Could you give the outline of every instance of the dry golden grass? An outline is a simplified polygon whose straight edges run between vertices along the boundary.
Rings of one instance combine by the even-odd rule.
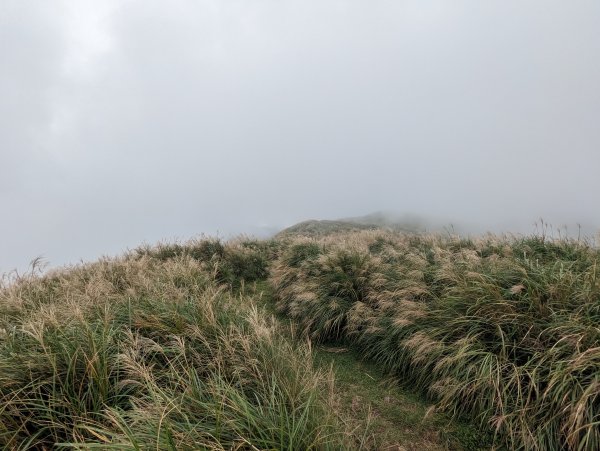
[[[459,415],[467,415],[496,434],[496,440],[512,449],[600,449],[600,283],[598,269],[599,250],[590,244],[566,239],[552,240],[545,236],[521,237],[498,237],[490,235],[474,239],[463,239],[451,236],[399,234],[377,231],[330,235],[321,239],[288,239],[280,257],[271,270],[271,281],[276,289],[279,310],[300,324],[312,339],[328,342],[352,343],[367,357],[433,397],[441,408]]]
[[[147,246],[120,257],[48,272],[8,277],[0,288],[0,448],[10,450],[76,448],[80,449],[159,450],[208,449],[343,449],[357,444],[330,407],[333,379],[331,373],[312,369],[312,352],[308,343],[291,341],[281,326],[255,304],[254,299],[232,290],[263,271],[264,254],[268,249],[254,242],[242,241],[222,246],[214,241],[197,241],[186,244]]]

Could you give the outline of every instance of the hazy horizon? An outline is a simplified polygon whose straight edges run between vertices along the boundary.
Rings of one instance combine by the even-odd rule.
[[[0,202],[4,214],[0,223],[0,272],[25,269],[32,259],[41,255],[53,266],[115,254],[140,244],[204,234],[226,237],[241,233],[259,234],[309,219],[336,219],[383,211],[462,225],[465,229],[532,233],[539,218],[554,226],[593,235],[599,230],[600,156],[600,2],[592,1],[380,1],[172,1],[7,1],[0,4]]]

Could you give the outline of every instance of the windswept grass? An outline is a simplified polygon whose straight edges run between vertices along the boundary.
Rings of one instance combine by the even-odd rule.
[[[470,240],[451,237],[394,234],[381,232],[361,232],[331,236],[321,239],[297,238],[288,240],[272,272],[271,281],[276,290],[278,309],[301,325],[307,335],[316,341],[351,343],[365,356],[434,399],[440,409],[472,419],[496,434],[496,440],[511,449],[600,449],[600,286],[598,261],[600,252],[589,244],[570,240],[551,240],[545,237],[510,238],[489,236]]]
[[[258,449],[342,449],[355,446],[342,421],[330,410],[332,374],[313,369],[311,349],[306,342],[292,342],[268,314],[258,308],[250,298],[230,290],[265,269],[258,255],[265,249],[249,241],[223,245],[215,241],[197,242],[197,246],[145,247],[120,258],[107,259],[42,275],[30,274],[8,281],[0,290],[0,448],[10,450],[71,448],[135,450]],[[230,285],[228,277],[239,278]]]
[[[225,243],[211,239],[140,247],[122,256],[49,272],[7,276],[0,283],[0,448],[9,450],[48,449],[190,450],[201,449],[371,449],[391,443],[406,449],[456,447],[474,449],[487,446],[487,438],[476,431],[477,425],[494,437],[494,447],[531,450],[600,450],[600,251],[588,243],[540,236],[517,238],[487,236],[476,239],[369,231],[315,237],[290,237],[267,241],[243,239]],[[444,424],[421,404],[411,410],[409,398],[371,386],[353,356],[359,354],[378,372],[421,392],[440,410],[472,422],[475,427]],[[311,343],[330,343],[353,352],[314,365]],[[274,295],[276,310],[290,320],[286,327],[269,313],[270,294],[260,299],[259,285]],[[337,385],[328,364],[337,365],[341,385]],[[428,436],[413,444],[405,443],[418,435]],[[356,387],[362,394],[348,392]]]
[[[237,288],[242,284],[259,280],[264,280],[268,275],[268,266],[276,251],[277,243],[273,241],[261,241],[242,237],[242,238],[223,244],[220,240],[212,238],[195,239],[182,243],[160,243],[155,246],[144,245],[139,247],[129,254],[131,258],[139,258],[143,256],[150,256],[157,260],[164,261],[178,258],[183,256],[188,257],[201,263],[203,268],[211,272],[215,281]]]

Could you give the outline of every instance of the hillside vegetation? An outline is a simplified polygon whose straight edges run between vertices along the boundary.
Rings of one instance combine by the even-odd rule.
[[[363,216],[337,219],[335,220],[309,220],[298,223],[279,232],[274,238],[279,239],[303,236],[318,238],[334,234],[356,232],[366,230],[386,230],[396,232],[404,232],[408,233],[421,232],[425,231],[425,221],[417,217],[383,212],[376,212]]]
[[[481,448],[594,450],[600,448],[600,287],[597,264],[600,251],[587,243],[538,237],[510,238],[489,236],[476,239],[375,230],[326,231],[307,237],[288,232],[268,241],[241,239],[226,243],[209,239],[142,247],[118,257],[48,272],[6,277],[0,288],[0,448],[5,449],[117,449],[121,450],[264,449],[477,449]],[[418,418],[412,420],[405,405],[410,399],[377,383],[384,374],[422,399],[410,403]],[[443,412],[482,429],[480,435],[445,418]],[[400,428],[418,430],[429,439],[389,432]],[[377,370],[359,369],[357,357]]]
[[[0,449],[51,449],[61,447],[131,450],[264,449],[342,449],[350,446],[344,427],[329,409],[331,373],[312,369],[310,347],[304,341],[291,341],[281,327],[249,297],[231,292],[230,286],[265,275],[266,267],[253,242],[224,246],[215,240],[142,248],[128,255],[49,273],[44,276],[29,275],[12,281],[0,291]]]
[[[600,449],[600,286],[597,249],[586,244],[567,240],[553,241],[544,237],[510,238],[486,237],[474,240],[439,236],[405,235],[377,232],[330,235],[320,240],[301,238],[289,240],[273,268],[271,281],[276,290],[278,310],[301,325],[303,331],[316,342],[340,342],[352,344],[366,357],[436,401],[439,408],[467,417],[496,434],[496,442],[512,449]]]

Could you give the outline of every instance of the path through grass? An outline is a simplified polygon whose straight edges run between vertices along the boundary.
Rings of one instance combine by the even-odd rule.
[[[384,373],[376,364],[366,361],[355,351],[348,347],[321,345],[313,349],[315,368],[325,370],[331,369],[335,375],[335,403],[338,415],[352,422],[351,426],[357,441],[369,449],[392,451],[457,450],[484,450],[491,449],[491,438],[487,437],[472,424],[456,420],[438,411],[421,395],[408,387],[403,387],[399,381]],[[262,281],[248,288],[255,299],[282,322],[290,323],[289,318],[275,312],[273,305],[272,288],[268,283]]]
[[[355,352],[346,348],[321,346],[315,349],[315,365],[319,368],[331,367],[335,373],[336,387],[335,399],[341,414],[355,422],[356,434],[364,434],[365,424],[369,425],[365,439],[370,449],[406,451],[419,450],[466,450],[489,449],[484,437],[471,425],[454,420],[435,410],[433,406],[416,393],[401,387],[398,381],[384,374],[373,364],[361,360]]]

